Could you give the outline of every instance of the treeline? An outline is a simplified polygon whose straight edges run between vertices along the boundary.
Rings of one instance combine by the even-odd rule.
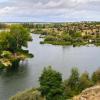
[[[62,79],[62,74],[54,70],[53,70],[51,66],[48,67],[43,69],[41,76],[39,78],[40,87],[36,89],[31,89],[18,94],[10,98],[10,100],[66,100],[71,99],[75,96],[79,94],[85,89],[98,84],[100,83],[100,69],[97,70],[90,75],[89,74],[88,72],[79,73],[79,72],[78,68],[72,68],[69,78],[65,80]]]
[[[88,28],[94,28],[95,27],[96,28],[97,26],[97,29],[99,24],[100,26],[100,22],[63,22],[61,23],[21,23],[24,27],[31,28],[41,29],[44,28],[57,28],[57,29],[61,28],[65,28],[65,30],[67,26],[69,28],[74,27],[72,28],[77,29],[78,27],[79,30],[84,29],[88,29],[86,28],[90,29]]]
[[[66,27],[71,26],[75,26],[73,27],[78,26],[80,28],[83,26],[87,27],[85,26],[90,27],[100,25],[100,22],[94,22],[96,21],[92,22],[94,21],[88,22],[89,21],[85,22],[69,22],[55,23],[35,23],[29,22],[23,23],[25,22],[21,23],[16,23],[19,24],[20,24],[27,28],[39,28],[37,29],[44,28],[59,28],[57,29]],[[10,23],[5,23],[1,22],[0,24],[0,28],[6,28],[10,26],[11,24],[12,23],[8,24]],[[14,22],[13,24],[15,24]]]
[[[40,85],[40,90],[43,96],[46,96],[46,100],[65,100],[73,97],[74,96],[79,94],[80,92],[81,94],[81,91],[87,88],[97,84],[100,82],[100,69],[99,69],[92,73],[94,74],[90,75],[89,74],[88,72],[83,72],[85,73],[80,74],[77,68],[72,68],[71,73],[68,79],[63,81],[62,78],[62,77],[61,73],[58,72],[54,70],[50,67],[46,68],[44,68],[44,69],[40,78],[39,77]]]
[[[44,37],[44,41],[41,42],[41,44],[45,44],[45,43],[57,45],[70,45],[77,46],[84,45],[93,44],[97,46],[100,46],[100,23],[98,22],[83,22],[79,23],[59,23],[45,24],[47,25],[43,24],[36,24],[36,26],[32,31],[33,33],[38,34],[45,35]]]

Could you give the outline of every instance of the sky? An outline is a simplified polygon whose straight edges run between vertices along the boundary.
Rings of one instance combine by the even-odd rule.
[[[86,21],[100,21],[100,0],[0,0],[0,22],[69,22]]]

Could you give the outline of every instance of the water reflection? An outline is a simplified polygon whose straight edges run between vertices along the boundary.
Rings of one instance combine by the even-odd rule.
[[[20,91],[26,88],[24,87],[27,87],[28,83],[28,77],[26,76],[29,76],[29,72],[26,61],[25,64],[19,64],[21,65],[17,68],[12,70],[6,71],[2,71],[0,74],[0,100],[8,100],[8,96],[14,95],[16,91],[17,92]]]

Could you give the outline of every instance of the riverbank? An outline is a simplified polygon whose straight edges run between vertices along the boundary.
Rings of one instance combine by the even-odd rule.
[[[88,88],[84,90],[77,96],[75,96],[71,99],[69,100],[99,100],[100,96],[100,85],[95,85],[95,86]],[[29,89],[31,90],[27,90],[23,92],[21,92],[19,93],[14,96],[13,96],[8,100],[47,100],[43,97],[42,97],[39,91],[34,89]]]
[[[84,37],[80,35],[79,37],[75,36],[76,37],[70,36],[70,35],[66,33],[67,34],[61,34],[59,37],[59,32],[55,34],[57,35],[43,34],[43,32],[36,33],[35,31],[35,34],[40,34],[40,38],[43,38],[43,41],[40,41],[40,44],[50,44],[55,45],[70,46],[80,46],[91,45],[100,46],[100,39],[93,36],[94,37],[89,36],[91,37],[86,39]],[[81,34],[80,32],[79,34]]]
[[[88,72],[79,73],[78,68],[72,68],[71,73],[71,75],[67,78],[69,79],[63,80],[62,81],[62,77],[61,73],[60,73],[55,70],[54,71],[50,65],[49,67],[45,68],[44,69],[42,72],[41,76],[39,77],[39,81],[40,85],[39,88],[35,89],[32,89],[34,88],[21,92],[17,93],[16,95],[11,97],[9,100],[65,100],[74,98],[72,99],[75,100],[82,100],[77,98],[79,98],[83,96],[84,95],[90,98],[90,95],[88,95],[86,94],[91,94],[91,96],[93,96],[96,95],[96,97],[97,97],[96,92],[97,93],[100,91],[100,86],[96,88],[95,86],[95,88],[92,86],[98,85],[96,84],[100,84],[100,78],[99,80],[100,74],[100,69],[98,69],[92,73],[91,77]],[[81,95],[79,96],[75,96],[78,95],[81,93]],[[88,100],[92,100],[90,99],[85,99]],[[92,89],[92,92],[89,92],[91,91]],[[93,93],[94,93],[94,95],[92,94]],[[92,87],[94,88],[90,88]],[[87,89],[88,88],[90,89]],[[98,90],[99,88],[99,91]],[[78,99],[75,99],[76,98]]]
[[[100,23],[94,23],[90,22],[92,23],[60,23],[58,24],[54,23],[55,24],[38,25],[37,23],[36,27],[34,24],[34,29],[31,31],[36,34],[40,34],[43,35],[44,41],[41,42],[41,44],[46,44],[61,45],[72,45],[76,46],[87,45],[92,44],[98,46],[100,46]]]
[[[72,47],[77,46],[81,46],[90,45],[92,45],[86,42],[84,42],[76,43],[78,42],[74,43],[73,43],[69,41],[66,42],[62,41],[44,41],[46,40],[42,41],[41,40],[40,44],[49,44],[56,45],[69,46],[74,46]],[[99,44],[98,45],[99,47]]]
[[[45,97],[41,96],[41,93],[36,89],[28,89],[30,90],[25,90],[25,91],[17,93],[16,95],[11,97],[9,100],[46,100]]]

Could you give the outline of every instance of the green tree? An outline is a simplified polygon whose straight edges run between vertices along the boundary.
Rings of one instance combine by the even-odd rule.
[[[11,34],[10,32],[1,32],[0,35],[0,50],[4,50],[11,51],[12,52],[17,50],[16,44],[16,40],[15,39]],[[21,38],[21,37],[20,36],[20,38]]]
[[[91,79],[90,81],[89,74],[86,72],[84,72],[80,77],[80,85],[79,86],[80,92],[85,89],[93,85]]]
[[[67,99],[69,99],[74,96],[74,92],[71,88],[68,83],[68,80],[65,80],[63,83],[64,93],[64,97]]]
[[[31,36],[28,30],[28,29],[25,28],[21,25],[11,25],[10,30],[10,32],[5,32],[5,31],[0,33],[0,66],[1,64],[5,65],[3,67],[4,69],[6,64],[7,67],[5,68],[11,68],[12,65],[14,67],[15,64],[17,67],[21,59],[22,60],[23,60],[28,57],[32,57],[30,53],[29,55],[29,52],[25,50],[22,49],[22,47],[27,47],[28,40],[29,41],[33,40],[31,38]]]
[[[76,32],[75,34],[74,32],[74,37],[81,37],[81,35],[82,37],[81,32]]]
[[[29,41],[33,40],[32,39],[30,34],[28,30],[28,29],[25,28],[21,25],[11,25],[10,30],[10,32],[1,32],[0,35],[0,49],[4,50],[8,50],[14,52],[18,51],[16,50],[21,50],[22,48],[22,46],[27,47],[28,40]]]
[[[4,50],[8,48],[9,48],[9,43],[8,39],[10,36],[9,32],[1,32],[0,35],[0,50]]]
[[[9,51],[2,51],[1,53],[1,57],[10,58],[12,55],[13,54]]]
[[[77,94],[79,91],[78,92],[79,88],[78,90],[79,86],[79,73],[77,68],[72,68],[70,78],[69,76],[68,83],[69,87],[70,85],[71,90],[75,92],[74,94]]]
[[[95,84],[100,83],[100,69],[96,70],[92,75],[92,80],[94,83]]]
[[[42,72],[40,79],[39,77],[40,85],[40,90],[43,96],[46,96],[46,100],[63,100],[63,96],[61,95],[63,95],[62,86],[62,77],[60,73],[58,72],[57,72],[50,67],[46,68],[44,68],[43,73]]]
[[[27,42],[32,40],[31,35],[30,37],[30,33],[28,29],[23,27],[22,25],[11,25],[10,30],[11,35],[13,39],[13,43],[12,46],[14,44],[17,50],[20,50],[22,46],[27,47]]]

